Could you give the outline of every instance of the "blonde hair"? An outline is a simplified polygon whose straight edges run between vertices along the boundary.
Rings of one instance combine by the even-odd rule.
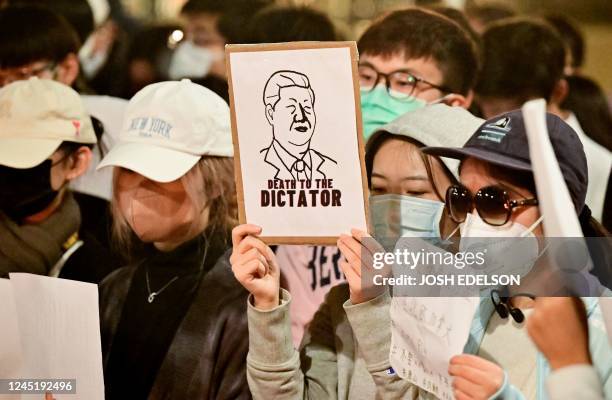
[[[226,157],[203,156],[198,163],[180,178],[185,190],[199,216],[204,207],[208,207],[208,222],[205,230],[210,234],[220,236],[223,242],[227,240],[230,231],[238,223],[237,206],[237,197],[234,179],[234,166],[232,158]],[[118,194],[115,189],[111,205],[111,210],[113,219],[112,230],[113,242],[119,252],[129,259],[134,255],[136,249],[140,243],[119,207]],[[115,169],[113,177],[113,186],[116,187],[119,171]]]

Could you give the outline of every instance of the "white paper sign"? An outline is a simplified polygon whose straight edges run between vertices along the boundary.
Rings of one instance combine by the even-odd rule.
[[[547,237],[551,238],[558,237],[566,237],[579,238],[583,235],[576,212],[556,158],[550,141],[545,119],[546,103],[545,99],[537,99],[526,102],[522,108],[529,143],[530,157],[532,161],[539,202],[539,207],[544,217],[545,224],[544,229]],[[608,339],[612,344],[612,298],[603,296],[599,301],[608,334]],[[609,296],[610,292],[601,286],[595,277],[590,274],[583,275],[589,279],[589,283],[593,292],[602,292]],[[602,287],[598,290],[594,288]]]
[[[433,394],[440,399],[449,400],[453,399],[452,379],[448,373],[449,362],[452,357],[462,353],[468,338],[473,317],[480,301],[478,297],[402,297],[394,296],[391,305],[392,337],[390,355],[390,364],[400,377]]]
[[[226,48],[230,86],[235,153],[241,222],[255,223],[263,228],[262,237],[270,243],[334,243],[339,234],[350,232],[351,227],[367,230],[366,204],[368,195],[363,160],[363,149],[358,91],[356,79],[356,50],[354,42],[335,43],[296,43],[261,45],[231,45]]]
[[[93,284],[29,274],[11,273],[10,278],[15,303],[23,363],[21,379],[76,379],[76,395],[53,394],[56,400],[70,399],[97,400],[104,400],[104,391],[97,286]]]
[[[546,102],[543,98],[526,102],[523,106],[522,111],[529,145],[529,149],[536,186],[540,211],[544,217],[544,230],[547,237],[551,238],[570,237],[575,238],[583,236],[573,203],[564,180],[550,141],[546,121]]]
[[[0,379],[17,379],[22,377],[22,358],[21,345],[19,337],[19,329],[17,319],[17,312],[15,306],[11,282],[7,279],[0,279]],[[0,400],[17,400],[21,399],[21,395],[16,395],[0,394]]]
[[[612,297],[602,297],[599,299],[599,303],[603,317],[605,326],[608,336],[609,343],[612,345]]]

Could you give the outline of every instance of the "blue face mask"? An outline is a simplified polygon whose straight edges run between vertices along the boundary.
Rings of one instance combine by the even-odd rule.
[[[374,237],[380,240],[385,239],[396,239],[400,237],[414,237],[439,239],[441,237],[439,224],[444,210],[444,203],[437,201],[402,195],[392,194],[370,196],[370,210],[374,231]]]
[[[405,99],[396,99],[390,96],[386,89],[382,84],[371,90],[365,90],[361,89],[361,103],[363,123],[363,131],[366,141],[376,129],[388,123],[407,112],[415,110],[423,107],[427,104],[425,101],[412,97]]]

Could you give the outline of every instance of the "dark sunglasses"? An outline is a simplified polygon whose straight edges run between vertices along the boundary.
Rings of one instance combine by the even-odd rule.
[[[467,214],[471,212],[475,208],[483,221],[490,225],[497,226],[501,226],[505,224],[510,220],[513,210],[518,207],[538,205],[537,198],[518,200],[511,200],[507,191],[500,187],[496,186],[487,186],[479,189],[474,197],[468,189],[460,185],[452,185],[447,189],[446,196],[446,203],[451,219],[457,223],[461,223],[465,221]]]

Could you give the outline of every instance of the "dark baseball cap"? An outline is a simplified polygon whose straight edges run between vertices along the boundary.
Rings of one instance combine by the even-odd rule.
[[[461,148],[435,147],[426,147],[422,149],[424,153],[461,160],[470,157],[509,169],[532,172],[530,153],[524,121],[521,110],[515,110],[494,117],[484,122]],[[578,214],[582,211],[586,195],[588,180],[588,174],[586,158],[581,141],[572,128],[560,118],[553,114],[546,113],[546,121],[550,139],[556,158]]]

